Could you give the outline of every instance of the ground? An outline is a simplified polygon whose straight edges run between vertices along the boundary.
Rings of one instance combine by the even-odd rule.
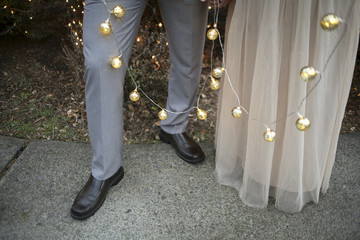
[[[48,13],[46,22],[51,30],[46,38],[38,39],[32,39],[21,36],[5,36],[0,39],[0,135],[4,135],[30,139],[41,138],[64,141],[89,142],[87,127],[84,94],[84,82],[76,77],[76,73],[65,64],[63,48],[67,41],[68,30],[66,26],[66,17],[61,8],[50,8],[52,16]],[[154,106],[145,98],[135,103],[125,97],[124,106],[124,116],[125,126],[124,139],[125,143],[149,143],[158,141],[159,121],[157,117],[158,108]],[[195,110],[191,112],[188,133],[199,141],[214,142],[217,104],[217,92],[212,91],[206,86],[202,96],[201,104],[208,110],[208,118],[204,121],[198,120]],[[360,130],[360,61],[358,56],[355,69],[353,84],[350,91],[341,133],[356,132]],[[209,73],[209,64],[204,64],[200,89],[206,77]],[[164,89],[162,96],[156,96],[165,103],[167,93]],[[209,53],[209,47],[205,50]]]

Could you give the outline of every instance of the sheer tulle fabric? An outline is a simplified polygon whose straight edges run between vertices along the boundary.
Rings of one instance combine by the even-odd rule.
[[[338,137],[352,79],[358,43],[360,18],[360,0],[313,0],[281,0],[236,0],[231,3],[227,17],[225,52],[226,67],[233,85],[240,98],[241,103],[253,117],[269,124],[277,119],[278,121],[270,127],[276,131],[276,141],[270,144],[263,139],[265,127],[244,114],[239,120],[231,117],[231,109],[239,104],[227,80],[223,78],[220,92],[216,134],[216,166],[215,173],[219,183],[236,188],[242,201],[248,205],[260,208],[266,207],[270,195],[276,199],[275,208],[288,212],[299,212],[306,203],[311,201],[318,203],[320,190],[325,193],[329,186],[329,180],[335,158]],[[342,23],[336,31],[326,32],[320,28],[320,19],[328,12],[334,13],[347,22],[347,29],[345,35],[330,61],[317,88],[309,95],[299,112],[311,120],[311,128],[304,133],[296,129],[295,124],[297,118],[296,114],[284,119],[285,115],[298,110],[299,104],[316,80],[306,83],[299,78],[300,68],[310,65],[321,71],[332,50],[344,31],[346,26]]]

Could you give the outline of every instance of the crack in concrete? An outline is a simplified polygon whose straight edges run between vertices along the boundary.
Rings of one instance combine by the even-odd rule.
[[[2,170],[0,173],[0,181],[5,176],[7,172],[16,161],[26,149],[29,145],[31,141],[26,141],[21,147],[14,155],[11,159]]]

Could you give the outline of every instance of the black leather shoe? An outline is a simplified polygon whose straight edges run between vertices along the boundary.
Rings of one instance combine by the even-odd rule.
[[[205,159],[205,155],[199,145],[191,138],[185,133],[177,134],[169,134],[162,130],[161,129],[159,136],[160,138],[163,142],[171,144],[180,158],[189,163],[197,163],[201,162]]]
[[[72,217],[76,219],[82,220],[87,218],[93,215],[102,205],[105,200],[108,190],[113,186],[119,183],[124,176],[124,172],[123,167],[120,167],[118,171],[111,177],[105,180],[97,180],[91,175],[85,186],[82,189],[77,196],[73,204],[70,212]]]

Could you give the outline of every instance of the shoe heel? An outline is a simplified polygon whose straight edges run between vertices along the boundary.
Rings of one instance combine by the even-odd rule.
[[[124,176],[124,172],[123,172],[115,179],[113,180],[115,181],[113,181],[111,186],[115,186],[116,185],[121,181]]]
[[[159,136],[160,140],[164,142],[165,143],[170,144],[170,143],[167,139],[167,138],[160,134]]]

